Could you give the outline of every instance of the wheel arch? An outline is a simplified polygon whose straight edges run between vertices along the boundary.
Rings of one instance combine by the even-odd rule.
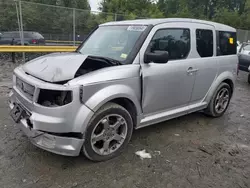
[[[208,104],[209,103],[214,93],[221,83],[227,83],[230,87],[233,95],[235,83],[235,77],[232,72],[227,71],[222,73],[215,79],[215,80],[212,84],[206,96],[204,102],[205,100]]]
[[[135,104],[130,99],[122,97],[118,98],[117,98],[110,100],[112,101],[107,101],[110,102],[117,104],[121,106],[127,110],[131,116],[133,122],[133,126],[136,127],[138,123],[137,121],[138,119],[138,112],[137,112]]]
[[[234,82],[230,79],[226,79],[221,82],[226,83],[230,86],[231,92],[232,94],[234,91]]]
[[[116,103],[117,104],[125,108],[130,114],[132,118],[134,126],[137,126],[140,121],[139,117],[141,116],[142,112],[140,103],[140,99],[133,90],[133,89],[127,86],[121,85],[114,85],[106,88],[104,88],[96,93],[89,99],[85,102],[85,105],[89,107],[93,112],[95,112],[101,108],[104,105],[110,102]]]

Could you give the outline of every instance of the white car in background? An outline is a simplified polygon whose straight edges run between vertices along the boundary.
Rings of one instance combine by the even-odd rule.
[[[241,45],[240,41],[237,41],[237,52],[238,54],[240,50],[242,43]]]
[[[250,43],[248,42],[246,43],[244,43],[240,45],[240,51],[239,49],[238,53],[248,55],[250,55]]]
[[[248,72],[248,82],[250,85],[250,72],[249,74],[250,70],[250,43],[248,42],[242,44],[238,53],[239,61],[239,70],[243,71]]]

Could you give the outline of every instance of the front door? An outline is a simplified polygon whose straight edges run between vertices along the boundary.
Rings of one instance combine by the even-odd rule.
[[[192,46],[191,37],[192,39],[191,30],[188,24],[184,23],[180,23],[181,27],[179,27],[175,24],[169,23],[154,27],[145,42],[140,52],[142,72],[142,80],[143,87],[142,104],[143,112],[145,116],[166,111],[178,109],[183,107],[187,107],[191,98],[195,77],[195,72],[192,61],[189,57],[191,53]],[[148,50],[152,52],[157,50],[162,51],[168,51],[169,55],[169,61],[164,64],[157,64],[152,62],[146,65],[143,61],[144,53]]]

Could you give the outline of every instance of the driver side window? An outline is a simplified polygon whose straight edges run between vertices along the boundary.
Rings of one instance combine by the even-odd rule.
[[[155,51],[167,51],[169,54],[169,60],[185,59],[188,55],[190,51],[190,30],[188,29],[173,29],[167,28],[169,29],[161,29],[156,32],[154,36],[149,45],[148,50],[153,53]]]

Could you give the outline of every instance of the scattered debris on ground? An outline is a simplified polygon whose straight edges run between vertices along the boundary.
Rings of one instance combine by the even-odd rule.
[[[138,155],[141,159],[151,159],[152,158],[151,154],[146,152],[146,150],[141,150],[143,151],[138,151],[134,154]]]

